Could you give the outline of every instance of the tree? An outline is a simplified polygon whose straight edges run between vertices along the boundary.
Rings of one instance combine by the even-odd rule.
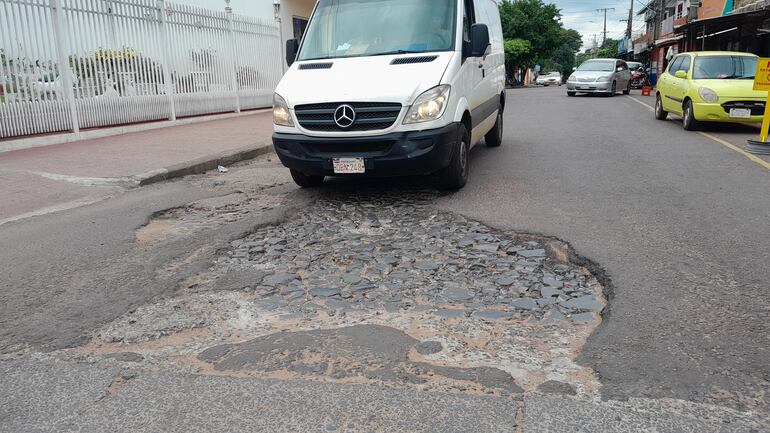
[[[505,40],[504,46],[506,62],[510,67],[517,65],[525,64],[531,61],[531,56],[532,46],[530,42],[519,38]]]
[[[574,53],[579,51],[583,44],[582,35],[578,31],[571,29],[562,29],[562,37],[566,46]]]
[[[560,20],[561,15],[559,9],[553,4],[544,4],[542,0],[503,0],[500,6],[500,12],[504,38],[508,40],[519,39],[529,42],[531,47],[529,54],[531,59],[548,59],[554,51],[564,43],[563,29]]]
[[[618,54],[618,41],[610,38],[609,38],[604,41],[601,47],[597,51],[597,57],[604,58],[615,58]]]

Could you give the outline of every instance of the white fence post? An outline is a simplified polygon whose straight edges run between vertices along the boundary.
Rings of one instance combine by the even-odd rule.
[[[168,32],[167,15],[165,0],[157,0],[161,28],[162,50],[162,59],[161,63],[163,72],[165,87],[165,92],[168,98],[170,113],[169,120],[174,121],[177,119],[174,97],[174,87],[172,81],[170,67],[171,52]]]
[[[227,13],[229,34],[230,38],[230,52],[233,63],[232,78],[232,86],[235,93],[236,101],[236,113],[241,113],[241,108],[239,87],[237,74],[238,68],[238,63],[237,58],[238,54],[235,48],[236,44],[235,33],[232,10],[228,10]]]
[[[59,72],[62,79],[62,86],[69,105],[72,132],[79,133],[80,129],[79,125],[77,109],[73,88],[72,71],[70,67],[66,49],[64,45],[65,37],[65,27],[64,12],[62,6],[62,0],[51,0],[52,14],[52,24],[56,49]]]

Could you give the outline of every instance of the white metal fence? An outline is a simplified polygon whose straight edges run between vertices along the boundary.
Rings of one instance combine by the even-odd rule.
[[[246,17],[157,0],[0,0],[0,138],[13,137],[158,120],[212,113],[232,112],[271,105],[273,91],[282,73],[278,25]]]

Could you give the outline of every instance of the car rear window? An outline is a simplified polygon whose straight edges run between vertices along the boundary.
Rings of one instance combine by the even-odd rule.
[[[754,79],[758,60],[756,57],[744,56],[700,56],[696,58],[693,79]]]

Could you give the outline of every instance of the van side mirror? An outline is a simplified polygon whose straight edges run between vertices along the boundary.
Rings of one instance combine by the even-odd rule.
[[[291,39],[286,41],[286,61],[289,67],[295,62],[297,54],[299,47],[299,41],[296,39]]]
[[[486,55],[487,51],[490,47],[490,40],[488,28],[486,24],[474,24],[471,29],[471,50],[470,57],[482,57]]]
[[[675,77],[682,79],[686,79],[687,77],[687,72],[682,70],[679,70],[675,72]]]

